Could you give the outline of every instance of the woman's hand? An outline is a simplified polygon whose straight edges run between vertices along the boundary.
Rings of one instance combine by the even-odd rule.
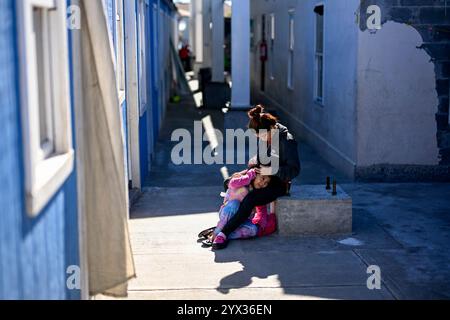
[[[258,164],[257,156],[254,157],[249,160],[248,166],[251,167],[257,166]]]

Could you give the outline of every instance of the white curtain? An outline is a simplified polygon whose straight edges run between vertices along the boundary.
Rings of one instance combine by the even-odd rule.
[[[127,295],[127,282],[135,276],[135,271],[128,227],[128,197],[127,180],[124,166],[125,156],[121,114],[119,105],[113,48],[108,31],[107,20],[102,0],[80,0],[82,24],[79,33],[79,68],[75,71],[80,83],[79,95],[83,102],[76,101],[76,107],[81,108],[82,133],[78,134],[81,156],[79,156],[82,173],[82,195],[84,199],[85,227],[89,291],[90,295],[102,294],[123,297]]]

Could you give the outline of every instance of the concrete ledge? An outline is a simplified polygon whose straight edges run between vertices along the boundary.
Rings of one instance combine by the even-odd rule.
[[[352,231],[352,199],[341,187],[337,186],[337,195],[333,196],[323,185],[305,185],[292,188],[290,197],[284,197],[277,200],[276,209],[279,234],[287,236],[302,235],[306,236],[317,235],[333,235],[350,234]]]

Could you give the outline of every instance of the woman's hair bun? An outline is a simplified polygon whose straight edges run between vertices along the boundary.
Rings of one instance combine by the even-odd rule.
[[[254,119],[256,120],[260,119],[262,113],[263,115],[264,111],[264,107],[260,105],[257,106],[248,112],[248,115],[250,119]]]
[[[254,108],[248,112],[248,115],[250,119],[249,125],[249,129],[252,129],[258,132],[261,130],[271,130],[277,123],[277,118],[270,114],[265,112],[265,108],[261,105],[259,105]]]

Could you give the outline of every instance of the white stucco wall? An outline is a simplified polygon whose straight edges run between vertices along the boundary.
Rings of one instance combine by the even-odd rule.
[[[185,45],[187,44],[191,45],[190,32],[190,26],[191,22],[189,17],[180,17],[177,24],[176,25],[175,39],[177,40],[177,44],[176,48],[178,48],[178,44],[181,40]],[[183,32],[179,30],[180,25],[183,21],[184,24],[185,22],[186,28]]]
[[[251,70],[253,103],[264,102],[277,108],[292,130],[316,148],[323,157],[352,176],[356,160],[356,90],[358,26],[355,17],[359,4],[358,0],[337,1],[333,0],[318,1],[308,0],[284,0],[270,1],[252,0],[252,16],[255,22],[256,45],[261,38],[261,15],[266,13],[266,24],[269,25],[269,14],[274,13],[276,18],[275,26],[276,36],[274,57],[268,57],[274,60],[274,80],[269,77],[270,61],[266,65],[266,91],[262,94],[260,90],[260,69],[259,54],[257,46],[253,49]],[[315,30],[315,18],[314,7],[321,2],[325,4],[325,34],[324,71],[325,83],[324,106],[317,104],[314,100]],[[288,11],[295,8],[295,53],[293,90],[287,88],[288,48]]]
[[[368,166],[378,164],[400,164],[433,165],[438,164],[438,151],[436,135],[437,130],[435,116],[438,104],[434,66],[428,54],[423,50],[416,48],[422,44],[422,40],[418,32],[410,26],[393,22],[387,22],[375,35],[367,31],[359,33],[358,74],[358,93],[357,166]]]

